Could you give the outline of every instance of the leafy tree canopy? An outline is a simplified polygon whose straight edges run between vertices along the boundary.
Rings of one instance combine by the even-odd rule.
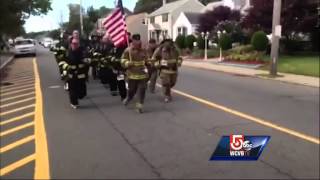
[[[313,31],[316,29],[318,18],[317,10],[317,6],[318,6],[316,2],[312,0],[282,0],[281,19],[281,24],[283,29],[283,33],[288,36],[295,32],[301,32],[308,33]],[[244,27],[252,29],[254,31],[258,30],[262,30],[268,33],[272,33],[272,24],[273,4],[273,0],[260,0],[258,1],[252,1],[252,8],[248,10],[247,15],[244,19],[243,24]]]
[[[1,0],[0,3],[0,34],[6,34],[10,36],[16,36],[21,34],[24,33],[23,25],[24,25],[26,19],[31,15],[37,15],[46,14],[50,9],[51,11],[51,4],[50,0]]]
[[[209,32],[215,29],[216,26],[221,22],[229,20],[230,21],[240,21],[241,16],[239,11],[235,10],[231,10],[229,7],[223,6],[219,6],[210,11],[208,11],[203,14],[199,17],[199,32],[204,32],[209,31]]]

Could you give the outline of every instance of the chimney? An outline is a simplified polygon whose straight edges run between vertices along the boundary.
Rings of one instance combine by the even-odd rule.
[[[163,5],[162,3],[163,7],[166,3],[166,0],[163,0]]]

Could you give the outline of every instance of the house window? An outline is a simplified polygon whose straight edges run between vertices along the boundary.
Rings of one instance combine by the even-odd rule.
[[[155,17],[150,17],[150,24],[154,24],[155,22]]]
[[[149,31],[150,39],[156,39],[156,32],[151,30]]]
[[[168,14],[163,14],[162,17],[162,22],[168,22]]]
[[[162,33],[163,39],[169,38],[168,37],[168,30],[163,30]]]
[[[188,32],[186,27],[182,26],[184,27],[178,27],[178,33],[179,35],[183,35],[186,36]]]
[[[148,24],[148,20],[147,22],[145,18],[143,19],[142,20],[142,24],[147,25]]]

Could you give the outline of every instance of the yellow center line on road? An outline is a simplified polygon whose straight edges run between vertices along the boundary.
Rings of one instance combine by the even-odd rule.
[[[35,154],[31,154],[33,155],[30,155],[22,159],[7,166],[1,169],[0,170],[0,176],[3,176],[18,168],[19,168],[35,160]]]
[[[50,179],[50,173],[48,153],[47,139],[44,122],[43,111],[43,101],[39,73],[36,60],[34,57],[33,61],[33,65],[35,80],[36,99],[35,116],[34,118],[35,122],[35,140],[36,150],[35,148],[36,153],[35,168],[34,175],[34,179]]]
[[[16,86],[18,87],[4,88],[0,88],[0,93],[4,93],[9,92],[13,90],[16,90],[30,87],[34,87],[34,84],[24,84],[26,85]]]
[[[24,138],[14,142],[15,143],[12,143],[2,148],[0,148],[0,153],[3,153],[10,150],[22,145],[31,141],[34,140],[35,136],[34,138],[34,135],[29,135],[31,136],[28,136]]]
[[[11,103],[5,104],[0,106],[0,108],[3,108],[11,106],[16,105],[20,103],[21,103],[33,100],[36,98],[34,97],[29,97],[31,98],[22,99],[24,100],[16,101]]]
[[[0,102],[3,103],[7,101],[19,98],[31,95],[34,95],[35,93],[33,90],[32,92],[24,94],[11,97],[7,98],[2,98],[1,97]]]
[[[3,96],[6,96],[19,93],[22,92],[30,90],[34,90],[34,87],[31,87],[22,89],[18,90],[12,91],[5,93],[0,92],[2,93],[0,93],[2,97]]]
[[[33,107],[35,107],[35,104],[30,104],[32,105],[29,105],[22,107],[7,111],[3,112],[0,112],[0,116],[2,116],[16,112],[27,109]]]
[[[0,126],[2,126],[8,124],[12,122],[18,121],[22,119],[25,119],[26,118],[34,115],[34,112],[29,112],[31,113],[22,114],[24,115],[19,116],[6,120],[4,120],[0,122]]]
[[[180,95],[188,98],[195,101],[208,106],[212,108],[218,109],[223,111],[234,115],[248,120],[259,124],[279,131],[293,136],[302,139],[316,144],[320,144],[319,138],[310,136],[300,132],[281,126],[263,119],[252,116],[241,112],[236,110],[231,109],[227,107],[217,104],[201,98],[188,94],[178,90],[172,89],[173,92]],[[162,87],[161,85],[157,84],[157,86]]]
[[[24,124],[8,130],[0,133],[0,137],[6,136],[7,135],[18,131],[22,129],[27,128],[34,125],[34,122],[31,122]]]

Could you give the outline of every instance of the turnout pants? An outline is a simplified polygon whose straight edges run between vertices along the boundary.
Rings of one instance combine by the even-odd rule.
[[[108,79],[109,81],[108,82],[110,87],[110,91],[112,95],[113,94],[117,93],[117,74],[114,73],[112,69],[108,69],[107,73]]]
[[[121,96],[121,100],[125,99],[127,95],[126,83],[125,80],[117,80],[117,84],[120,96]]]
[[[177,74],[175,73],[176,74],[171,74],[165,73],[161,72],[163,73],[160,73],[161,85],[162,83],[163,94],[168,97],[171,97],[171,88],[176,84],[177,78]]]
[[[143,104],[144,102],[146,92],[146,85],[147,79],[136,80],[132,79],[128,79],[128,97],[127,95],[128,101],[131,101],[136,93],[138,93],[138,100],[140,104]]]
[[[158,72],[156,68],[149,68],[148,72],[149,76],[148,75],[149,79],[149,88],[150,92],[154,92],[155,91],[155,87],[158,74]]]
[[[83,99],[87,94],[86,83],[85,79],[71,79],[67,81],[69,88],[69,93],[70,103],[74,105],[78,105],[79,104],[78,100],[81,99]]]
[[[110,68],[105,67],[101,67],[99,71],[99,77],[102,84],[108,84],[109,82],[108,72],[110,71]]]
[[[97,79],[97,66],[96,65],[92,65],[91,68],[91,74],[94,80]]]

